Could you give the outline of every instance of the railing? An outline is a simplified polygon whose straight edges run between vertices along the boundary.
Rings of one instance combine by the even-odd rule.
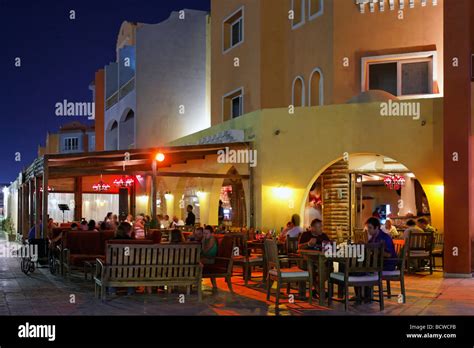
[[[433,6],[438,6],[438,0],[388,0],[388,9],[392,11],[396,9],[399,10],[403,10],[406,8],[414,8],[416,3],[418,3],[417,6],[426,7],[429,2]],[[384,12],[386,8],[385,0],[355,0],[355,4],[359,6],[360,13],[365,13],[365,7],[368,3],[370,13],[371,12],[375,12],[377,4],[380,12]]]
[[[135,86],[135,79],[134,77],[131,79],[120,88],[119,93],[119,100],[123,99],[124,97],[134,90]]]
[[[118,103],[119,99],[118,97],[119,93],[117,92],[112,95],[112,96],[107,99],[105,104],[106,110],[110,109],[113,106]]]

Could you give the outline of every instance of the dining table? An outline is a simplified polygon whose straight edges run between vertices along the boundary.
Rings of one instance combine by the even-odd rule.
[[[326,293],[325,284],[328,277],[328,261],[324,251],[312,249],[298,249],[298,254],[300,254],[307,262],[308,269],[312,269],[316,266],[318,274],[319,296],[319,304],[324,307],[326,299]]]

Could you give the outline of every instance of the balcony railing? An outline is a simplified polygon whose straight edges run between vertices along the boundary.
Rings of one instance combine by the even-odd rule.
[[[124,98],[127,95],[134,90],[135,86],[135,79],[134,77],[132,78],[120,88],[119,93],[119,98],[120,100]]]
[[[438,0],[388,0],[388,7],[390,11],[397,10],[403,10],[408,7],[409,8],[414,8],[416,4],[417,6],[426,7],[428,3],[431,3],[433,7],[438,5]],[[380,12],[384,12],[386,7],[386,0],[355,0],[355,4],[359,6],[360,13],[365,13],[366,5],[368,4],[370,12],[375,12],[377,5]],[[396,7],[398,4],[398,8]]]
[[[118,103],[119,98],[118,97],[119,93],[117,92],[115,92],[112,96],[107,99],[105,104],[106,110],[110,109],[113,106]]]

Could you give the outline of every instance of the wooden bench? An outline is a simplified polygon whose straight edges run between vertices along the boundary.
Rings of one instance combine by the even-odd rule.
[[[165,286],[196,286],[198,293],[198,302],[202,301],[202,290],[201,286],[202,274],[202,268],[200,261],[201,245],[196,243],[168,244],[114,244],[109,242],[106,252],[105,263],[101,259],[96,259],[95,282],[95,293],[97,297],[100,290],[100,297],[104,302],[106,298],[106,288],[111,287]]]

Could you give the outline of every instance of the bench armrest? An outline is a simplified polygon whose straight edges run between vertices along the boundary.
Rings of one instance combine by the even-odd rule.
[[[103,269],[104,271],[104,265],[100,259],[96,258],[95,279],[96,278],[102,280],[102,276],[104,275]]]

